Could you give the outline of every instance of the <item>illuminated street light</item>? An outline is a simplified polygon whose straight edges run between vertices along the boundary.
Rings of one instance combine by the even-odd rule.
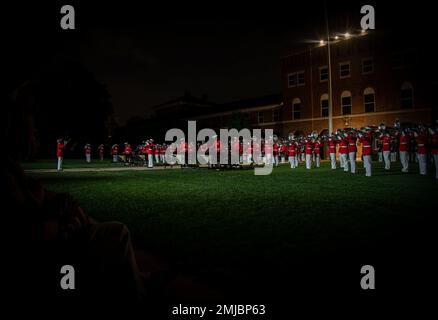
[[[322,46],[325,44],[324,40],[320,40],[319,44]]]
[[[334,39],[337,40],[339,39],[339,36],[335,36]]]
[[[349,38],[350,37],[350,33],[346,32],[344,35],[345,38]]]

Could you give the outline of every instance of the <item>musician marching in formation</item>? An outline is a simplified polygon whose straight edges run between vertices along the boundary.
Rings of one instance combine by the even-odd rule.
[[[102,144],[101,143],[98,147],[98,149],[100,161],[103,161],[104,157],[104,145]]]
[[[268,140],[254,138],[248,141],[245,149],[242,141],[236,138],[229,142],[228,151],[238,155],[238,166],[272,164],[276,166],[288,162],[291,169],[297,168],[300,162],[304,162],[307,170],[314,168],[319,168],[322,156],[327,150],[331,170],[337,170],[337,151],[339,155],[339,166],[345,172],[356,173],[357,143],[359,142],[361,146],[363,165],[367,177],[372,176],[372,157],[375,150],[378,155],[378,161],[383,160],[385,170],[391,170],[391,162],[396,161],[398,154],[402,173],[408,173],[410,162],[414,161],[418,163],[420,175],[427,175],[428,162],[435,163],[436,178],[438,179],[438,124],[428,127],[421,125],[414,127],[402,127],[397,120],[393,128],[387,128],[383,123],[376,127],[367,127],[359,129],[346,129],[319,136],[314,132],[306,136],[296,136],[292,133],[285,139],[279,138],[275,135],[266,139]],[[113,162],[121,161],[128,165],[133,164],[133,159],[139,159],[149,168],[153,168],[155,164],[166,164],[165,156],[168,146],[164,144],[155,144],[153,139],[148,139],[138,146],[134,151],[129,143],[125,142],[121,154],[119,150],[119,144],[114,144],[109,148]],[[231,164],[231,155],[228,164],[219,164],[220,152],[222,147],[220,139],[215,142],[210,155],[206,143],[190,144],[182,138],[177,144],[181,153],[177,155],[177,162],[183,166],[187,166],[188,152],[198,150],[204,154],[204,161],[210,168],[223,166],[228,167],[235,167],[235,163]],[[63,151],[69,141],[63,139],[57,139],[57,170],[62,171]],[[87,163],[91,163],[92,147],[88,142],[84,147],[85,158]],[[105,145],[101,143],[97,149],[100,160],[104,159]],[[215,155],[218,161],[213,161]],[[254,154],[261,156],[254,158]],[[411,157],[413,152],[416,158]]]
[[[90,144],[88,143],[84,146],[85,158],[87,163],[90,163],[91,161],[91,153],[92,149]]]
[[[57,142],[57,169],[58,171],[62,171],[62,165],[63,159],[64,149],[68,142],[67,140],[62,139],[58,139]]]
[[[365,134],[359,134],[359,141],[361,142],[362,146],[362,155],[364,164],[365,172],[365,176],[370,177],[372,174],[372,148],[373,136],[369,127],[365,128]]]

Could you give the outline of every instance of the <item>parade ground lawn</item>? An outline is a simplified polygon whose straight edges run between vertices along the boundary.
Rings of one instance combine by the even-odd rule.
[[[193,169],[142,171],[30,173],[33,177],[40,179],[47,189],[58,192],[69,192],[77,199],[89,215],[100,221],[119,220],[129,227],[135,245],[165,258],[174,268],[218,280],[269,266],[274,269],[282,270],[299,257],[318,256],[328,257],[334,252],[375,248],[379,246],[391,247],[395,242],[406,241],[426,231],[431,216],[436,213],[438,183],[431,174],[427,176],[418,175],[417,164],[411,164],[413,170],[408,174],[402,174],[398,163],[394,164],[390,172],[384,172],[381,163],[373,163],[373,177],[365,178],[362,163],[358,161],[358,173],[354,175],[338,170],[332,171],[326,162],[319,169],[305,170],[302,164],[292,171],[286,164],[274,169],[269,176],[255,176],[253,170],[225,170]],[[25,169],[53,168],[54,162],[41,161],[24,164]],[[81,161],[66,160],[64,168],[84,167]],[[107,163],[96,163],[85,166],[121,166]]]

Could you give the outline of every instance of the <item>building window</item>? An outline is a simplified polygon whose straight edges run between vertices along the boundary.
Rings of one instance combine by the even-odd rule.
[[[350,77],[350,62],[342,62],[344,63],[340,63],[340,79]]]
[[[401,89],[401,108],[404,109],[408,109],[413,107],[413,88],[411,84],[412,83],[406,82],[402,84]]]
[[[280,110],[281,109],[277,108],[273,110],[272,119],[273,117],[273,122],[277,122],[280,121]]]
[[[374,88],[366,88],[364,91],[364,111],[367,113],[371,112],[375,112],[375,93],[373,89]]]
[[[296,73],[290,73],[292,74],[288,74],[288,87],[295,87],[296,85]]]
[[[320,72],[320,82],[324,82],[328,81],[328,67],[326,66],[319,68]]]
[[[320,103],[321,109],[321,116],[324,117],[328,117],[329,113],[329,105],[328,94],[325,94],[321,95]]]
[[[297,85],[305,85],[305,78],[304,71],[299,71],[301,72],[297,72]]]
[[[263,111],[259,111],[261,112],[258,112],[258,123],[264,123],[264,115]]]
[[[352,112],[352,99],[351,92],[349,91],[346,91],[342,92],[341,98],[342,114],[345,115],[350,115]]]
[[[373,72],[373,59],[371,58],[367,58],[362,60],[362,74],[368,74]]]
[[[295,98],[293,99],[292,108],[293,120],[296,120],[301,118],[301,100],[299,98]]]

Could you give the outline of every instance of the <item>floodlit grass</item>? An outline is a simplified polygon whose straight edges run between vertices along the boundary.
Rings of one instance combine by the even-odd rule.
[[[341,246],[357,247],[376,242],[402,230],[407,226],[419,226],[426,220],[435,206],[438,184],[431,175],[425,177],[418,175],[417,164],[412,164],[412,173],[402,175],[399,164],[394,164],[390,172],[385,172],[380,163],[373,163],[373,177],[365,178],[362,163],[358,163],[358,173],[354,175],[339,170],[333,171],[324,162],[321,168],[306,171],[301,163],[298,169],[292,170],[285,166],[274,168],[273,174],[266,176],[255,176],[252,170],[235,170],[221,171],[201,169],[113,172],[59,173],[31,173],[35,177],[39,178],[48,189],[59,192],[68,192],[77,198],[89,215],[101,221],[118,220],[127,223],[136,244],[167,257],[177,265],[207,273],[219,270],[237,269],[244,270],[250,264],[265,264],[287,265],[295,255],[304,252],[308,254],[326,254]],[[35,162],[25,168],[48,168],[48,162]],[[65,168],[84,165],[73,161],[66,161]]]

